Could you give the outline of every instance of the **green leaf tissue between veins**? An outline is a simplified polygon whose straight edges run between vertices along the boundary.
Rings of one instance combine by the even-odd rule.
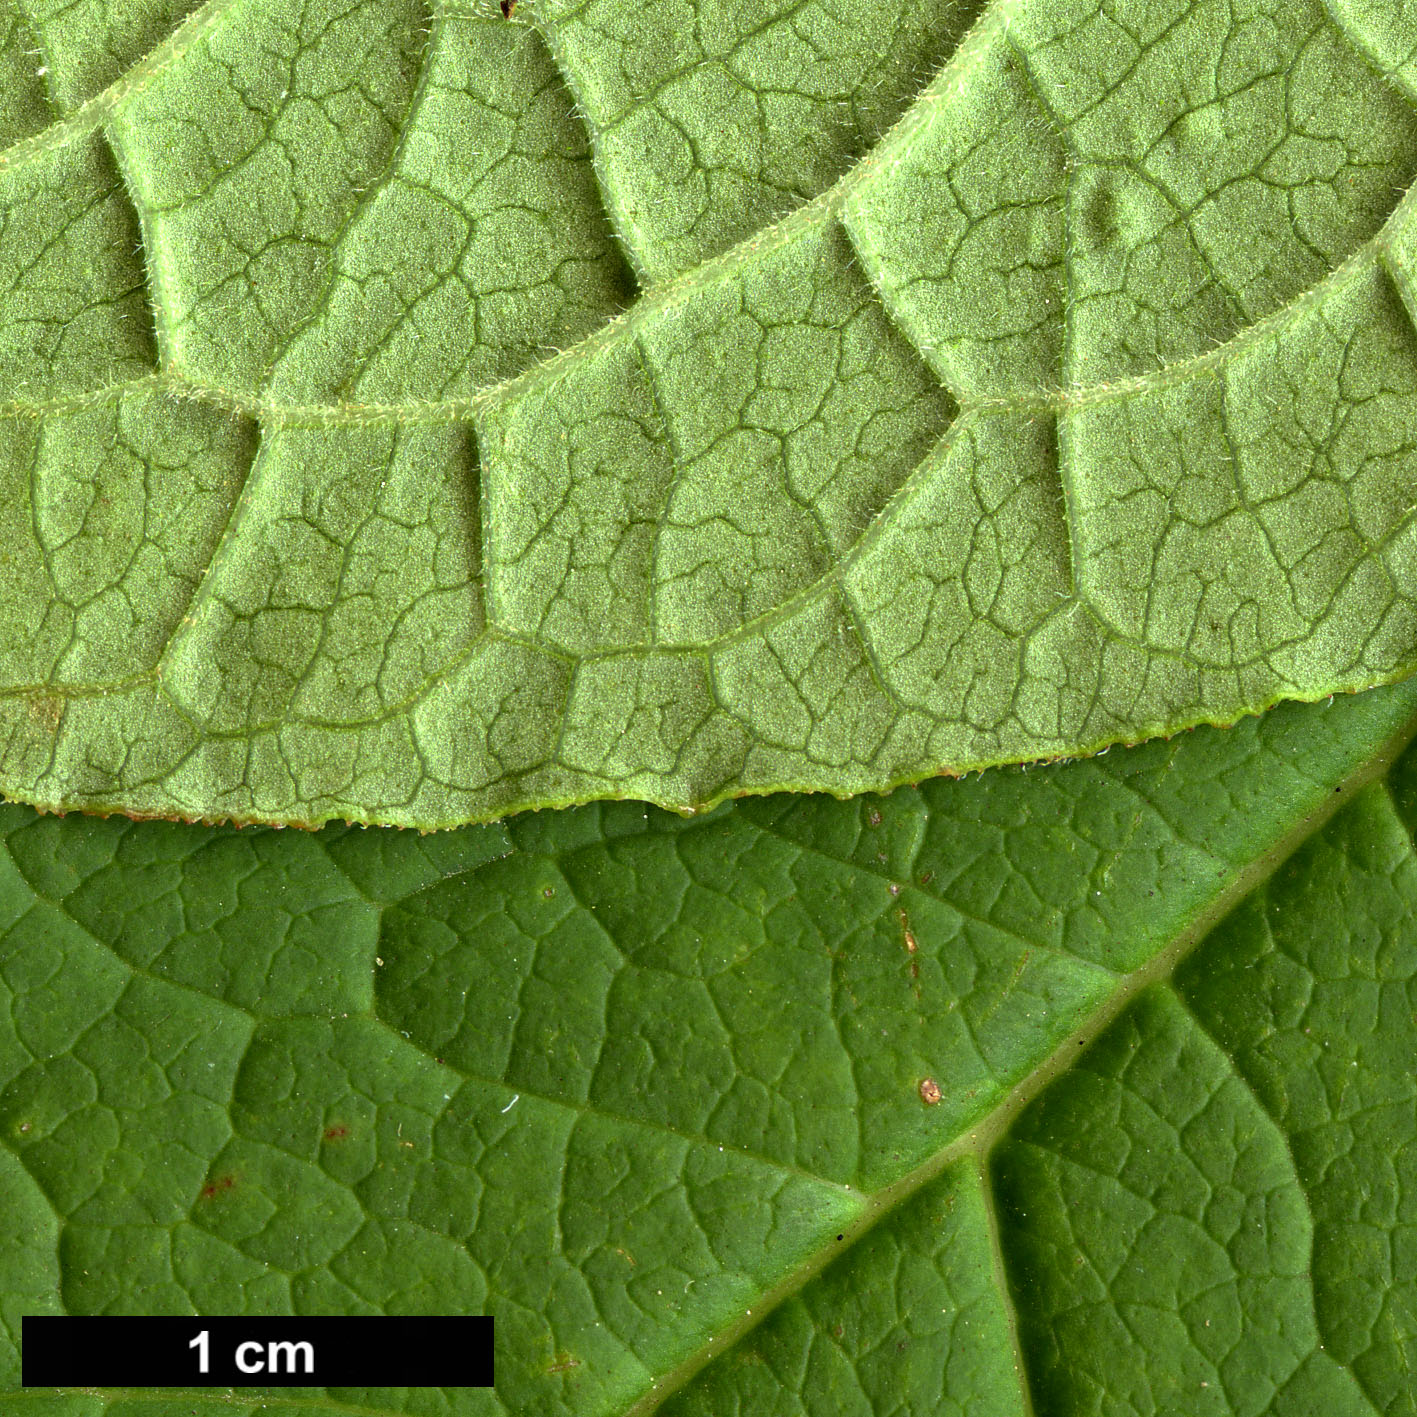
[[[316,833],[0,813],[0,1404],[19,1417],[547,1417],[1297,1417],[1414,1417],[1417,1149],[1417,846],[1417,681],[1066,765],[994,772],[841,803],[818,795],[737,802],[688,820],[628,803],[598,804],[431,835],[333,826]],[[497,1324],[496,1390],[18,1391],[21,1314],[62,1313],[490,1313]]]
[[[1404,677],[1417,665],[1417,198],[1417,20],[1410,8],[1365,0],[939,2],[523,0],[507,18],[492,0],[210,0],[174,24],[165,0],[82,8],[5,0],[0,38],[0,791],[43,807],[314,824],[333,818],[434,827],[593,798],[636,796],[683,810],[783,787],[849,793],[992,764],[1065,756]]]

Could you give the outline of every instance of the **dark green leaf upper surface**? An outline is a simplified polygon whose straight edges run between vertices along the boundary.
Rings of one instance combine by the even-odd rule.
[[[1412,1238],[1417,1099],[1413,1078],[1417,919],[1417,689],[1404,685],[1048,769],[1011,769],[858,800],[771,797],[686,820],[633,804],[601,805],[428,836],[332,827],[316,834],[44,817],[10,806],[0,822],[0,1381],[15,1409],[51,1417],[175,1417],[196,1410],[421,1417],[524,1413],[1030,1417],[1171,1413],[1412,1417],[1417,1264]],[[18,1316],[40,1313],[492,1313],[498,1329],[495,1391],[18,1394]]]
[[[642,798],[682,810],[787,786],[844,794],[997,763],[1069,756],[1403,677],[1417,665],[1416,210],[1405,193],[1417,168],[1417,22],[1409,8],[1361,0],[1103,4],[1082,0],[649,0],[468,0],[211,0],[195,9],[142,0],[5,3],[0,18],[0,791],[43,806],[315,824],[335,817],[429,827],[592,798]]]

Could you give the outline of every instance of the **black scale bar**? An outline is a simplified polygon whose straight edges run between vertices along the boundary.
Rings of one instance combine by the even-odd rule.
[[[491,1387],[493,1379],[493,1320],[489,1317],[94,1317],[43,1316],[22,1318],[22,1386],[31,1387],[199,1388],[204,1387]]]

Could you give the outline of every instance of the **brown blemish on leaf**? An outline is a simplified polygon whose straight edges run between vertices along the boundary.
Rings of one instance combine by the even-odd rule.
[[[906,910],[902,907],[898,912],[898,916],[902,932],[903,942],[906,949],[910,964],[910,974],[912,979],[918,981],[920,974],[917,940],[911,928]],[[915,992],[918,998],[919,993],[918,988]]]
[[[930,1077],[926,1077],[919,1083],[919,1092],[922,1102],[929,1106],[937,1105],[942,1100],[942,1091],[936,1080]]]
[[[64,704],[62,697],[50,694],[44,694],[29,698],[27,706],[31,718],[51,737],[57,733],[63,716]]]
[[[913,956],[917,951],[917,941],[911,929],[906,911],[903,907],[898,913],[903,935],[903,939],[907,952]]]
[[[548,1375],[572,1370],[581,1366],[581,1362],[567,1354],[558,1353],[554,1362],[545,1370]]]
[[[236,1183],[234,1175],[227,1174],[211,1181],[204,1185],[200,1193],[202,1200],[211,1200],[221,1193],[228,1192],[233,1189]]]
[[[346,1139],[349,1135],[349,1127],[343,1124],[335,1124],[326,1128],[323,1135],[326,1142]]]

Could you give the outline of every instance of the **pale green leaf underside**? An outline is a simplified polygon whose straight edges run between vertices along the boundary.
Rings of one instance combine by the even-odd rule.
[[[783,786],[847,793],[989,764],[1070,755],[1402,677],[1417,665],[1417,205],[1403,196],[1417,170],[1417,11],[1374,0],[1148,0],[1099,6],[1084,0],[522,0],[509,21],[491,0],[426,9],[422,0],[210,0],[187,16],[164,0],[2,0],[0,36],[0,791],[44,806],[313,823],[336,817],[427,826],[488,819],[523,806],[633,796],[683,809]]]
[[[0,813],[0,1406],[18,1416],[528,1417],[1035,1417],[1415,1417],[1417,1305],[1417,846],[1417,685],[1411,683],[1075,763],[900,790],[885,799],[768,798],[686,820],[630,804],[604,804],[427,836],[335,827],[313,834]],[[16,1385],[20,1315],[60,1313],[492,1313],[498,1341],[495,1391],[21,1393]]]

